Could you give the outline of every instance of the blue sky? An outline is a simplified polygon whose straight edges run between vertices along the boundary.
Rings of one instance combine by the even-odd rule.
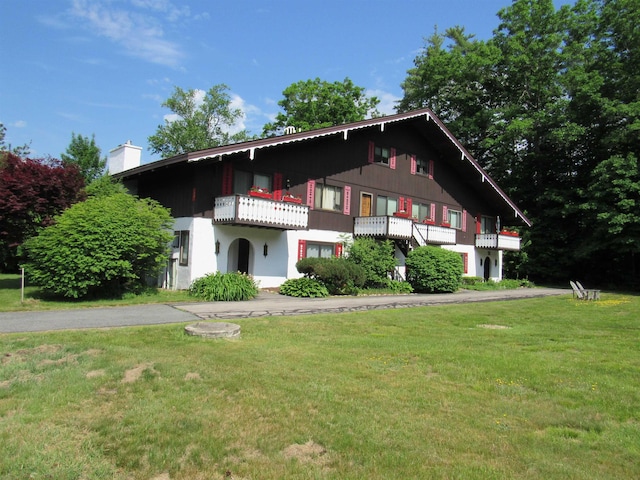
[[[60,157],[70,143],[72,132],[90,137],[93,133],[103,155],[128,140],[143,148],[143,163],[159,159],[148,151],[147,139],[170,112],[160,106],[176,87],[206,90],[217,84],[228,84],[234,105],[246,112],[242,126],[257,135],[276,114],[283,89],[297,81],[317,78],[331,82],[348,78],[382,100],[379,111],[394,114],[393,104],[403,96],[400,85],[424,43],[437,26],[440,31],[458,24],[481,39],[487,39],[498,25],[497,11],[511,4],[509,0],[166,0],[0,0],[0,120],[7,128],[6,141],[14,146],[31,143],[32,157]],[[555,5],[574,2],[567,0],[554,0]]]

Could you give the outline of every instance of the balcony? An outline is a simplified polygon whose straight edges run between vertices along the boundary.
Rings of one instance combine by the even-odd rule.
[[[456,243],[456,230],[448,227],[429,225],[414,223],[411,218],[405,218],[394,216],[375,216],[373,217],[356,217],[354,220],[354,236],[368,236],[381,238],[409,240],[414,239],[417,244],[421,246],[429,244],[434,244],[439,245]]]
[[[475,243],[476,248],[517,251],[520,250],[520,246],[521,238],[518,236],[503,234],[476,234]]]
[[[451,245],[456,244],[456,229],[448,227],[415,223],[414,226],[414,237],[419,246],[429,245]]]
[[[372,216],[368,217],[356,217],[354,220],[354,236],[364,236],[379,237],[391,239],[404,239],[409,240],[412,236],[412,229],[413,221],[407,218],[384,216]]]
[[[309,208],[304,205],[243,195],[231,195],[233,196],[216,197],[214,204],[214,214],[213,223],[219,224],[256,226],[286,230],[308,229]]]

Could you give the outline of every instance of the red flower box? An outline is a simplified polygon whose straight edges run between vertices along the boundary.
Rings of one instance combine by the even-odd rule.
[[[428,219],[424,219],[422,223],[428,225],[435,225],[435,221],[433,220]]]
[[[254,197],[262,198],[267,199],[272,199],[272,194],[268,192],[253,191],[249,191],[249,196]]]
[[[449,228],[451,227],[450,223],[446,222],[441,223],[441,226],[444,227]]]
[[[408,218],[410,217],[410,213],[408,212],[394,212],[393,216],[398,217],[404,218]]]
[[[302,203],[302,199],[298,197],[287,196],[283,196],[282,199],[283,202],[291,203],[300,204]]]

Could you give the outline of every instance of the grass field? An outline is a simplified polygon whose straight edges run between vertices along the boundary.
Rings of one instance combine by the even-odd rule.
[[[240,340],[207,340],[183,335],[183,325],[49,333],[0,335],[0,478],[109,479],[370,479],[375,478],[428,479],[603,479],[640,478],[640,354],[640,297],[608,294],[600,302],[584,303],[565,297],[342,314],[238,320],[243,332]]]
[[[21,279],[19,275],[11,274],[0,274],[0,312],[7,311],[31,311],[61,309],[98,307],[155,303],[193,302],[198,300],[189,296],[187,291],[174,291],[158,289],[147,294],[135,295],[127,295],[122,299],[113,299],[88,301],[84,300],[80,301],[43,298],[38,287],[26,285],[23,293],[21,289]]]

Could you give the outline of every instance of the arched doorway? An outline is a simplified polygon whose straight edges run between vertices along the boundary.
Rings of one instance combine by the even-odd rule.
[[[491,257],[487,256],[484,261],[484,277],[483,275],[484,281],[489,280],[491,271]]]
[[[246,274],[250,273],[249,272],[249,261],[250,247],[250,243],[247,239],[241,238],[238,241],[238,254],[237,267],[236,271]]]
[[[231,242],[227,256],[227,272],[240,272],[248,274],[251,273],[252,267],[252,247],[250,241],[244,238],[238,238]]]

